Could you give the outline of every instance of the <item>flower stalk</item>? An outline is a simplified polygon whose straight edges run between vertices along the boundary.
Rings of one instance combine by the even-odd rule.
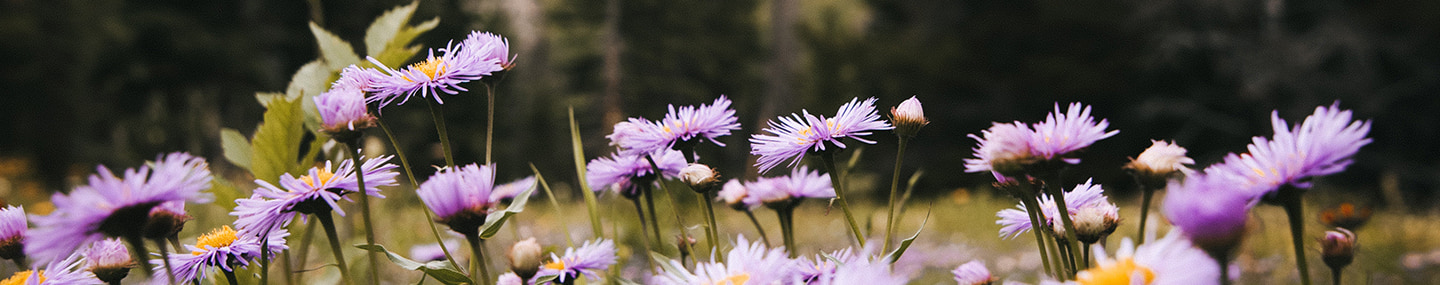
[[[396,157],[400,160],[405,173],[412,187],[418,187],[419,184],[415,178],[413,171],[398,141],[383,120],[375,120],[389,140],[396,153]],[[446,247],[443,239],[440,235],[438,229],[435,225],[434,220],[433,211],[428,205],[421,203],[423,208],[421,212],[423,212],[427,221],[426,223],[429,227],[434,238],[439,245],[447,260],[453,268],[460,268],[450,252]],[[307,230],[307,244],[310,235],[309,230]],[[303,257],[305,253],[303,251],[299,254]],[[303,250],[309,247],[302,247]]]
[[[324,230],[330,243],[331,250],[337,266],[341,274],[342,284],[353,284],[348,266],[344,257],[334,222],[330,210],[325,211],[320,211],[314,214]]]
[[[358,152],[359,136],[354,140],[349,140],[344,142],[347,147],[347,151],[353,163],[358,189],[360,189],[359,198],[361,209],[360,215],[365,229],[366,239],[366,244],[372,246],[376,245],[375,240],[374,228],[371,216],[369,196],[366,189],[362,163]],[[372,270],[370,270],[371,279],[374,284],[378,284],[380,279],[378,273],[379,262],[378,253],[374,251],[367,251],[367,256],[371,266]]]
[[[896,214],[898,195],[899,172],[900,172],[906,146],[910,138],[902,135],[898,140],[897,150],[894,169],[892,172],[892,181],[889,194],[888,205],[887,228],[882,248],[882,252],[888,252],[893,238],[893,234],[895,230],[895,224],[897,223]]]
[[[1305,256],[1303,243],[1304,227],[1303,198],[1301,189],[1286,185],[1281,187],[1276,193],[1278,200],[1286,212],[1290,226],[1296,262],[1296,266],[1301,280],[1301,284],[1306,285],[1311,284],[1307,263]]]
[[[833,151],[826,151],[820,155],[824,163],[827,170],[831,175],[832,184],[835,190],[836,198],[843,212],[857,244],[862,245],[866,243],[864,236],[860,230],[856,221],[849,207],[844,194],[844,185],[841,173],[836,170]]]

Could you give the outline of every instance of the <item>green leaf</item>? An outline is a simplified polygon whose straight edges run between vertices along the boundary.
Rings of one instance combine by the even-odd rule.
[[[211,182],[211,186],[208,191],[215,196],[215,200],[214,204],[225,209],[225,213],[231,211],[236,205],[235,199],[247,198],[245,191],[240,190],[237,186],[222,177],[217,175],[212,178]]]
[[[420,45],[410,45],[411,41],[420,35],[438,26],[439,18],[437,17],[414,26],[402,28],[391,41],[387,44],[385,48],[378,53],[369,55],[384,64],[391,67],[399,67],[406,61],[414,57],[419,54],[422,48]]]
[[[563,210],[548,184],[547,182],[532,162],[530,166],[535,176],[537,183],[545,193],[549,200],[557,215],[562,217],[566,216]],[[562,232],[569,233],[568,223],[563,220],[557,221],[560,224]],[[567,246],[574,247],[574,242],[570,235],[565,234]]]
[[[418,1],[414,1],[407,5],[398,6],[386,12],[374,20],[366,30],[365,40],[366,54],[373,56],[381,53],[402,29],[414,13],[418,5]]]
[[[332,82],[338,79],[339,69],[332,69],[322,60],[317,59],[304,65],[292,75],[292,79],[286,90],[285,98],[292,99],[299,98],[301,103],[307,129],[320,129],[322,122],[317,109],[314,104],[314,97],[328,90]]]
[[[390,261],[407,270],[418,270],[445,284],[459,284],[472,282],[469,277],[450,266],[447,262],[437,261],[432,261],[424,263],[418,262],[404,257],[389,251],[383,245],[368,245],[360,244],[355,247],[374,252],[385,254]]]
[[[897,261],[914,241],[918,236],[928,222],[928,217],[929,219],[930,215],[927,211],[926,218],[922,222],[922,224],[918,230],[910,237],[902,241],[894,251],[887,255],[888,260],[889,258],[889,263],[893,264]]]
[[[532,283],[534,284],[548,284],[552,282],[558,278],[558,275],[543,275],[545,276],[540,276],[536,278],[535,282]]]
[[[250,167],[250,162],[252,154],[252,150],[249,140],[237,130],[228,128],[221,128],[220,135],[224,157],[232,164],[248,170]]]
[[[269,109],[264,113],[262,122],[258,127],[251,142],[252,154],[250,170],[256,178],[276,185],[281,175],[295,168],[300,145],[304,133],[301,106],[296,100],[279,98],[275,98],[268,103]]]
[[[595,237],[604,237],[604,234],[600,219],[596,194],[590,188],[586,175],[587,170],[583,147],[579,131],[578,125],[575,119],[573,105],[569,109],[569,123],[572,142],[573,157],[579,184],[581,188],[583,197],[588,211],[592,227],[593,233]]]
[[[350,65],[361,63],[361,59],[355,52],[350,43],[329,32],[312,22],[308,25],[316,39],[320,50],[321,56],[327,66],[332,70],[340,70]]]
[[[278,98],[286,98],[285,94],[273,92],[257,92],[255,96],[258,102],[264,107],[269,108],[270,102],[275,100]]]
[[[499,212],[493,212],[488,215],[485,222],[481,227],[480,238],[487,239],[494,236],[501,228],[506,220],[515,214],[522,212],[528,200],[537,187],[533,186],[520,193],[515,197],[507,208]]]
[[[651,257],[655,264],[661,267],[662,271],[669,273],[680,272],[687,272],[688,270],[681,268],[675,266],[675,265],[669,257],[657,252],[649,251]]]

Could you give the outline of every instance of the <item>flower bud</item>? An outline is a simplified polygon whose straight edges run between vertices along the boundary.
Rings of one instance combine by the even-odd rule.
[[[512,270],[524,280],[528,280],[536,274],[542,264],[543,254],[541,246],[536,242],[535,238],[532,237],[515,243],[512,247],[508,255]]]
[[[752,207],[744,202],[744,198],[747,196],[748,192],[747,188],[738,179],[732,179],[723,185],[722,189],[717,194],[717,200],[722,202],[734,209],[742,211],[750,210]]]
[[[1335,230],[1327,231],[1324,236],[1320,241],[1322,252],[1322,259],[1326,265],[1330,267],[1334,270],[1340,270],[1351,263],[1354,258],[1355,249],[1357,245],[1356,235],[1352,232],[1343,228],[1336,228]]]
[[[918,131],[920,129],[929,123],[928,119],[924,115],[923,109],[920,103],[916,97],[912,96],[913,97],[904,101],[896,107],[892,107],[891,114],[891,122],[895,128],[894,130],[897,135],[904,137],[914,137]]]
[[[146,239],[156,240],[167,239],[171,237],[176,237],[183,228],[185,223],[193,218],[186,213],[183,201],[173,201],[160,204],[151,210],[144,229]]]
[[[996,280],[985,266],[983,262],[979,260],[975,260],[961,265],[952,271],[955,279],[959,285],[986,285],[991,284]]]
[[[713,169],[703,164],[697,163],[693,163],[681,170],[681,180],[689,185],[695,191],[701,193],[706,193],[710,191],[715,187],[719,185],[719,174]]]
[[[106,239],[94,243],[84,254],[88,268],[96,277],[96,278],[108,283],[114,284],[128,276],[129,272],[135,265],[124,243],[117,239]]]
[[[1119,221],[1118,208],[1112,204],[1101,203],[1082,208],[1072,214],[1073,221],[1077,232],[1077,239],[1081,242],[1088,244],[1094,243],[1114,232],[1118,225]]]
[[[1158,140],[1152,142],[1152,146],[1143,151],[1138,157],[1134,158],[1124,168],[1131,171],[1137,176],[1147,189],[1159,189],[1164,188],[1168,180],[1175,177],[1189,174],[1194,171],[1184,165],[1194,164],[1194,160],[1186,156],[1187,150],[1177,145]]]

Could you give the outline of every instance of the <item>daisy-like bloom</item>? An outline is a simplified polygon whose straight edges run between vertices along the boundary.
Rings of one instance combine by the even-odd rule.
[[[1133,171],[1136,176],[1141,177],[1143,183],[1147,183],[1147,187],[1154,189],[1163,186],[1166,180],[1178,176],[1192,174],[1193,170],[1186,166],[1194,164],[1194,160],[1186,156],[1187,150],[1175,144],[1157,140],[1152,140],[1152,145],[1146,149],[1137,157],[1132,159],[1124,168]]]
[[[798,281],[806,282],[819,282],[823,280],[833,279],[840,265],[863,259],[868,252],[858,254],[851,248],[844,248],[830,253],[826,255],[817,255],[813,258],[803,257],[797,259],[795,269]]]
[[[1033,155],[1044,160],[1060,160],[1069,164],[1078,164],[1080,159],[1064,157],[1070,153],[1085,148],[1097,141],[1118,134],[1119,130],[1105,131],[1109,123],[1103,119],[1096,123],[1090,114],[1091,108],[1078,103],[1071,103],[1065,113],[1061,113],[1060,109],[1057,103],[1053,112],[1047,115],[1046,120],[1032,125],[1033,131],[1029,140],[1029,144]]]
[[[961,265],[954,269],[952,273],[958,285],[986,285],[990,284],[996,280],[991,273],[986,267],[983,261],[975,260]]]
[[[1328,107],[1319,107],[1299,125],[1292,127],[1278,116],[1278,112],[1272,112],[1272,127],[1275,133],[1270,139],[1256,136],[1248,147],[1249,153],[1238,155],[1232,154],[1225,158],[1222,169],[1246,178],[1246,183],[1256,185],[1256,196],[1267,194],[1287,185],[1302,188],[1310,188],[1308,178],[1332,174],[1342,171],[1353,162],[1352,156],[1363,146],[1372,141],[1367,137],[1370,127],[1370,121],[1352,121],[1352,111],[1339,109],[1338,102]]]
[[[328,161],[325,166],[312,168],[304,175],[297,178],[288,173],[280,177],[280,187],[259,179],[254,182],[260,185],[249,198],[236,200],[237,206],[230,214],[238,217],[235,223],[239,228],[257,233],[285,226],[298,214],[312,214],[333,210],[342,216],[346,214],[337,204],[341,199],[350,200],[344,195],[361,192],[351,160],[342,160],[337,166]],[[394,156],[382,156],[372,159],[365,159],[361,165],[365,181],[364,195],[384,198],[378,187],[398,185],[395,177],[399,174],[394,170],[397,166],[388,162]]]
[[[131,269],[136,265],[132,259],[130,253],[126,248],[125,244],[118,239],[105,239],[91,245],[89,249],[85,251],[83,255],[87,265],[87,269],[94,274],[97,278],[106,283],[113,283],[125,278]]]
[[[726,253],[726,262],[722,263],[713,260],[696,264],[694,272],[685,271],[680,261],[670,260],[671,268],[680,269],[676,272],[666,271],[652,278],[653,284],[668,285],[696,285],[727,284],[731,285],[750,284],[789,284],[797,279],[795,262],[787,257],[784,248],[767,248],[760,242],[751,242],[740,235],[735,242],[737,246]]]
[[[423,262],[434,261],[441,261],[446,260],[445,253],[445,249],[442,249],[440,243],[430,243],[426,244],[415,245],[411,247],[409,257],[414,260]],[[462,260],[463,250],[453,250],[460,248],[460,244],[458,240],[446,240],[444,244],[446,249],[451,249],[453,257],[458,261]]]
[[[165,239],[178,236],[178,233],[184,228],[184,224],[193,218],[189,216],[184,208],[185,204],[183,201],[173,201],[163,203],[155,207],[150,211],[149,220],[145,227],[145,238],[154,240],[157,239]]]
[[[379,75],[372,69],[364,69],[352,65],[342,71],[340,79],[335,82],[329,90],[313,98],[317,110],[322,120],[322,130],[331,134],[349,134],[353,136],[352,132],[375,126],[376,118],[367,111],[366,90]]]
[[[579,248],[567,248],[563,255],[556,255],[552,253],[551,261],[542,266],[538,276],[557,276],[557,283],[573,282],[581,273],[590,278],[597,278],[597,272],[603,272],[610,266],[615,264],[618,259],[613,240],[602,239],[587,242]]]
[[[37,266],[33,267],[28,270],[18,272],[10,277],[0,281],[0,285],[65,285],[88,284],[103,284],[89,271],[84,269],[80,263],[81,255],[77,253],[70,253],[67,258],[58,259],[49,263],[42,269]]]
[[[752,210],[761,205],[758,203],[747,203],[746,199],[748,192],[746,185],[737,179],[732,179],[723,185],[721,190],[717,194],[716,201],[723,202],[735,210],[744,211]],[[757,201],[748,201],[751,202],[759,202]]]
[[[675,107],[673,104],[668,106],[669,111],[664,118],[658,121],[650,121],[638,118],[629,118],[627,128],[616,128],[617,135],[611,134],[612,144],[620,147],[624,154],[649,154],[665,149],[673,149],[679,144],[693,145],[699,143],[697,139],[711,142],[722,147],[726,145],[715,138],[730,135],[733,130],[740,130],[740,125],[734,109],[730,109],[731,101],[723,95],[708,105]]]
[[[536,179],[533,175],[504,184],[495,186],[490,195],[490,200],[502,203],[508,203],[517,197],[519,194],[536,186]]]
[[[1074,219],[1083,210],[1089,208],[1097,208],[1102,225],[1107,217],[1113,217],[1118,219],[1118,215],[1111,216],[1112,211],[1104,208],[1114,208],[1115,206],[1108,202],[1108,198],[1103,195],[1103,188],[1098,184],[1093,184],[1093,178],[1064,193],[1068,211]],[[996,213],[999,219],[996,224],[1001,225],[1000,236],[1008,239],[1014,238],[1033,229],[1025,205],[1021,204],[1015,208],[1002,210]],[[1057,231],[1058,236],[1064,236],[1063,227],[1058,227],[1061,223],[1059,216],[1059,210],[1052,196],[1043,193],[1039,200],[1040,211],[1044,218],[1043,225],[1048,225]]]
[[[763,178],[744,186],[748,189],[748,194],[744,199],[744,204],[763,204],[769,207],[779,209],[793,207],[806,198],[830,198],[835,197],[834,189],[831,184],[829,174],[821,174],[817,171],[811,171],[806,167],[802,166],[792,170],[791,175]]]
[[[463,55],[477,57],[473,59],[467,59],[486,65],[495,65],[491,68],[498,68],[495,72],[512,69],[514,65],[513,61],[516,57],[509,54],[509,49],[508,40],[503,37],[488,32],[472,31],[461,44],[462,48],[470,50],[460,53]]]
[[[1206,170],[1207,173],[1194,175],[1181,182],[1172,180],[1161,210],[1171,223],[1182,230],[1184,234],[1198,246],[1206,251],[1218,254],[1227,254],[1240,244],[1246,227],[1247,214],[1253,204],[1246,189],[1241,188],[1243,178],[1235,177],[1227,173],[1215,173]]]
[[[436,215],[436,221],[448,225],[453,231],[468,236],[477,235],[488,214],[498,207],[498,201],[492,199],[492,192],[494,185],[495,170],[493,165],[484,165],[471,164],[445,168],[420,185],[417,194],[421,199]]]
[[[795,166],[806,153],[826,151],[832,145],[837,148],[847,148],[841,139],[848,137],[867,144],[876,143],[862,138],[877,130],[889,130],[895,128],[881,119],[874,106],[875,98],[870,98],[860,102],[857,98],[840,107],[835,116],[830,118],[812,115],[805,110],[800,114],[793,114],[789,117],[780,117],[778,122],[774,120],[768,121],[768,127],[763,130],[770,134],[753,134],[750,140],[752,147],[751,154],[759,156],[756,166],[764,173],[787,161],[790,167]]]
[[[25,240],[25,234],[28,228],[28,225],[23,207],[19,206],[8,206],[0,210],[0,258],[14,260],[18,263],[25,258],[24,246]]]
[[[973,149],[974,158],[964,160],[966,164],[966,172],[977,172],[990,171],[995,173],[997,178],[1004,176],[1018,175],[1023,166],[1033,162],[1034,157],[1031,153],[1029,138],[1033,132],[1027,125],[1019,122],[1011,123],[994,123],[988,130],[982,130],[981,135],[970,134],[969,137],[978,141],[978,145]]]
[[[1114,256],[1108,255],[1100,245],[1093,246],[1094,254],[1098,266],[1079,272],[1076,276],[1076,284],[1087,285],[1135,284],[1154,285],[1191,284],[1218,284],[1221,268],[1204,252],[1192,246],[1189,240],[1182,238],[1180,234],[1173,231],[1164,238],[1136,247],[1130,238],[1124,238]]]
[[[196,244],[192,246],[185,246],[192,252],[170,254],[169,257],[174,265],[174,281],[183,282],[190,280],[204,279],[211,268],[218,267],[222,270],[232,272],[239,267],[247,267],[251,261],[260,258],[263,250],[269,249],[268,257],[275,258],[281,250],[288,249],[285,243],[285,237],[289,236],[288,230],[276,229],[269,233],[266,244],[267,249],[262,249],[260,235],[244,229],[237,231],[227,226],[223,226],[197,238]],[[156,266],[156,275],[152,280],[167,281],[162,260],[154,260],[150,262]]]
[[[650,156],[661,171],[659,178],[654,175],[654,169],[644,155],[628,155],[617,153],[607,157],[596,158],[587,164],[587,181],[593,189],[597,191],[611,189],[630,199],[640,194],[636,187],[652,183],[657,179],[670,179],[677,178],[682,169],[688,165],[680,152],[673,150],[662,150],[658,153]]]
[[[913,137],[923,127],[929,123],[928,119],[924,115],[920,100],[913,96],[911,98],[904,101],[896,107],[892,107],[891,112],[891,124],[895,126],[895,133],[902,136],[909,137]]]
[[[178,152],[162,156],[154,162],[136,169],[126,169],[122,179],[103,166],[96,167],[98,174],[91,175],[87,185],[77,187],[67,195],[58,193],[51,197],[56,209],[50,215],[35,217],[36,228],[27,232],[25,251],[27,256],[43,263],[67,256],[86,244],[98,241],[107,236],[141,238],[152,208],[165,202],[178,201],[203,202],[200,191],[209,188],[211,177],[204,159]]]
[[[504,70],[498,61],[487,61],[491,54],[480,54],[487,49],[483,47],[467,47],[466,44],[484,44],[477,41],[473,42],[468,40],[458,44],[449,45],[438,50],[439,56],[433,48],[425,60],[402,69],[392,69],[372,57],[366,58],[385,72],[384,76],[377,77],[367,91],[375,93],[367,102],[380,102],[381,106],[389,105],[399,98],[401,105],[417,94],[421,97],[431,97],[438,103],[443,104],[440,93],[454,95],[467,90],[459,84],[480,79],[494,72]]]

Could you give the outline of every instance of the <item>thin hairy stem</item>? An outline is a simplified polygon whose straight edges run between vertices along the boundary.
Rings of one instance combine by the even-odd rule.
[[[646,221],[645,214],[639,199],[630,199],[633,203],[642,228],[639,235],[641,238],[642,244],[647,251],[656,251],[656,249],[651,246],[650,237],[645,232],[648,226]],[[653,273],[657,272],[653,265],[647,265]],[[647,264],[651,263],[648,258],[640,258],[646,261]]]
[[[882,248],[882,252],[886,252],[890,251],[890,245],[893,238],[893,234],[895,230],[896,218],[896,205],[898,198],[898,191],[899,173],[901,169],[904,154],[908,140],[906,136],[899,136],[895,164],[892,173],[892,180],[888,202],[888,208],[887,225],[885,237]]]
[[[330,244],[331,250],[337,266],[340,271],[343,284],[353,284],[347,264],[343,255],[342,249],[331,213],[328,211],[322,211],[315,214],[325,232]]]
[[[1060,186],[1061,179],[1057,174],[1047,185],[1046,189],[1055,201],[1059,216],[1065,231],[1065,240],[1068,244],[1068,248],[1072,251],[1068,255],[1071,276],[1066,277],[1074,278],[1073,274],[1083,269],[1077,265],[1077,256],[1072,252],[1076,249],[1080,247],[1074,224],[1070,216],[1068,204],[1065,200],[1063,187]]]
[[[485,254],[485,247],[483,241],[478,235],[479,234],[467,234],[466,238],[470,245],[474,257],[471,262],[472,268],[476,268],[479,270],[472,270],[472,278],[475,278],[475,284],[490,284],[491,280],[486,257]],[[473,275],[476,271],[479,275]]]
[[[1025,206],[1031,222],[1031,230],[1034,234],[1037,245],[1045,272],[1053,277],[1059,276],[1055,272],[1051,265],[1053,261],[1046,249],[1046,244],[1045,237],[1041,231],[1043,230],[1039,222],[1038,206],[1034,197],[1025,197],[1020,199]]]
[[[495,95],[493,86],[489,84],[485,84],[487,95],[487,122],[486,133],[485,156],[485,163],[489,165],[492,161],[492,157],[495,111]]]
[[[1297,270],[1300,276],[1302,285],[1310,285],[1311,283],[1303,246],[1304,224],[1303,202],[1301,190],[1286,186],[1281,188],[1278,193],[1282,205],[1286,212],[1290,226]]]
[[[866,241],[864,236],[860,230],[856,221],[845,198],[845,187],[841,173],[836,170],[833,151],[828,151],[821,154],[824,163],[827,170],[830,174],[833,188],[834,188],[838,203],[844,214],[847,222],[858,245],[864,245]]]
[[[227,281],[232,285],[239,285],[239,283],[236,276],[233,271],[229,271],[221,269],[222,273],[223,272],[226,277]]]
[[[365,230],[367,245],[375,246],[375,238],[374,229],[370,212],[370,204],[368,192],[365,185],[364,173],[358,147],[358,138],[354,141],[344,142],[348,149],[347,152],[351,159],[357,181],[357,187],[359,190],[359,200],[361,208],[360,213]],[[379,260],[378,253],[374,251],[367,251],[367,256],[371,266],[370,275],[373,284],[379,284]]]
[[[793,212],[794,206],[790,206],[781,209],[777,209],[777,216],[781,225],[784,244],[790,258],[794,258],[798,257],[798,252],[795,243],[793,228]]]
[[[747,216],[755,227],[760,235],[763,242],[767,248],[771,247],[771,243],[770,243],[767,235],[764,229],[755,216],[752,211],[747,209],[745,212]]]
[[[427,101],[431,112],[432,118],[435,123],[441,145],[444,158],[445,158],[447,167],[455,165],[452,151],[447,129],[445,124],[443,107],[437,102],[433,100],[424,100]]]
[[[1142,184],[1140,186],[1142,194],[1142,203],[1140,211],[1140,218],[1138,228],[1137,246],[1145,242],[1147,220],[1152,199],[1155,189],[1151,189]]]
[[[395,151],[396,157],[400,160],[405,173],[412,187],[418,187],[419,185],[414,175],[413,170],[408,162],[407,157],[402,150],[402,148],[383,120],[377,119],[376,121],[386,135]],[[429,227],[434,238],[444,254],[447,260],[453,268],[460,268],[453,256],[445,245],[445,243],[433,221],[435,220],[431,210],[428,205],[421,203],[427,221],[426,223]]]

